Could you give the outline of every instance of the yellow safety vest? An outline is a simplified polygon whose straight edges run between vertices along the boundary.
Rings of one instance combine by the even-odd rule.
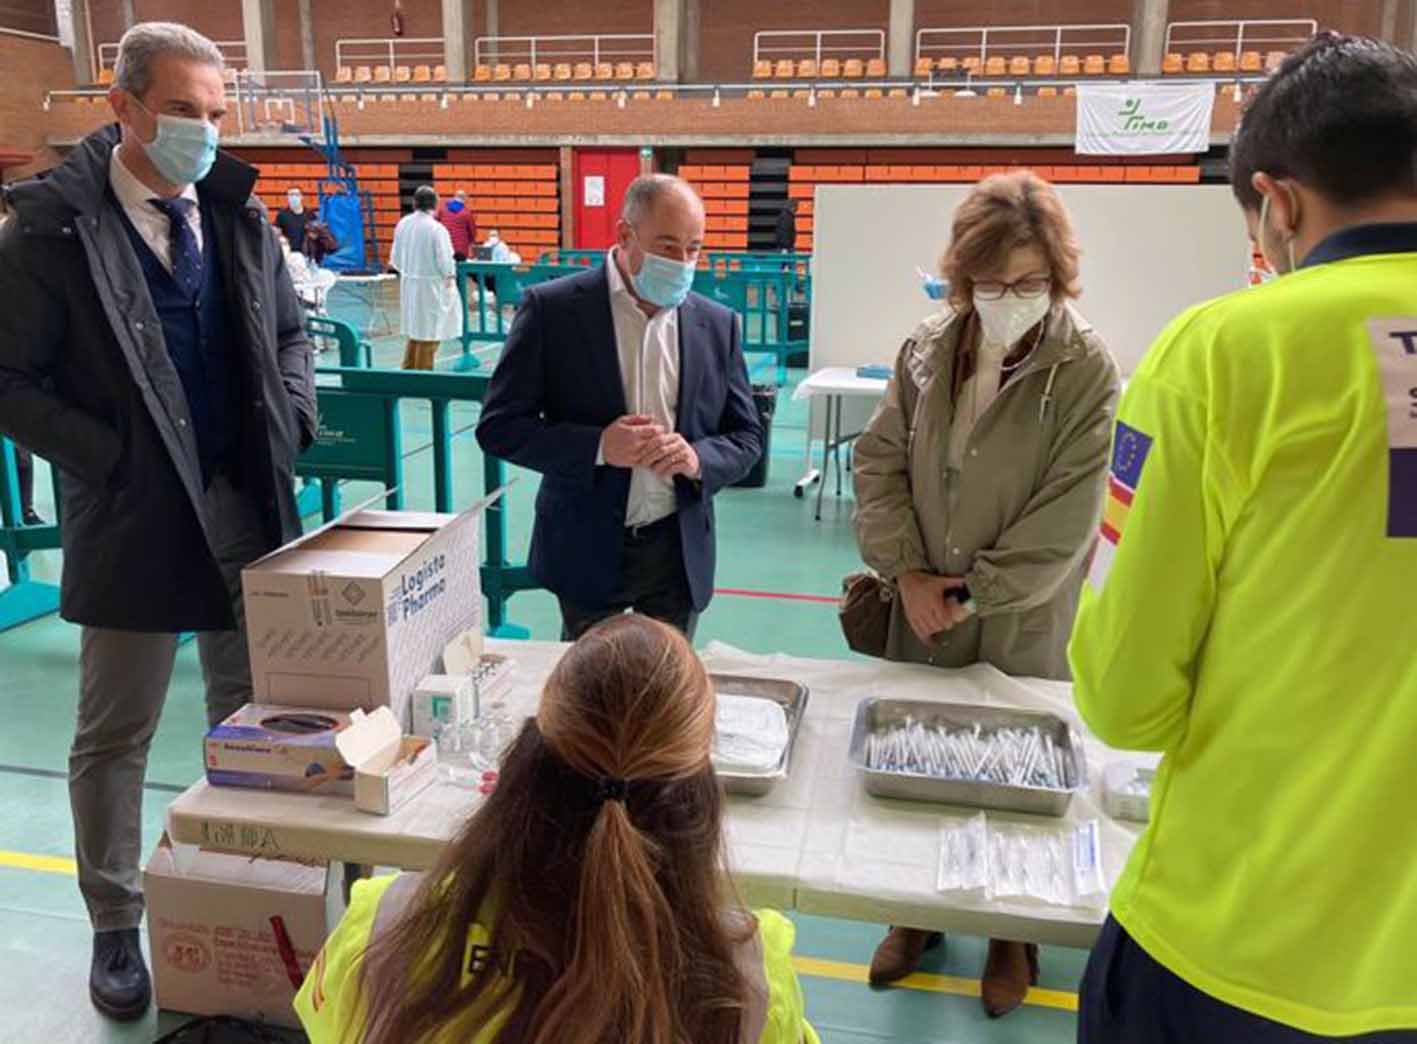
[[[418,875],[404,874],[356,882],[348,910],[317,959],[295,1001],[295,1008],[312,1044],[347,1044],[361,1039],[366,1010],[359,974],[363,956],[372,939],[388,929],[406,906],[417,886]],[[744,1018],[753,1028],[745,1030],[744,1041],[760,1044],[821,1044],[806,1020],[804,998],[790,959],[796,931],[791,922],[775,911],[757,911],[755,915],[758,931],[748,948],[757,958],[754,969],[744,967],[754,988]],[[470,1042],[461,1037],[456,1044],[490,1044],[505,1021],[505,1014],[482,1027]],[[489,927],[477,922],[469,931],[469,955],[479,946],[487,947],[492,939]],[[451,1037],[435,1044],[454,1044]]]
[[[1417,472],[1417,252],[1417,226],[1375,226],[1336,236],[1320,253],[1328,262],[1193,309],[1171,324],[1148,354],[1121,402],[1098,564],[1077,619],[1071,650],[1078,710],[1100,738],[1115,747],[1166,752],[1151,793],[1151,821],[1111,899],[1114,916],[1152,957],[1190,984],[1223,1002],[1313,1034],[1339,1036],[1417,1027]]]

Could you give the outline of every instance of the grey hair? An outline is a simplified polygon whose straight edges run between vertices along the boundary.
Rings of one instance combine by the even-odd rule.
[[[428,185],[422,185],[416,189],[413,198],[415,210],[425,211],[435,209],[438,204],[438,197],[435,189]]]
[[[657,201],[663,197],[677,190],[682,190],[697,199],[696,194],[688,182],[676,176],[660,173],[638,176],[626,190],[622,211],[622,219],[633,226],[648,217]]]
[[[136,25],[125,33],[120,42],[113,86],[141,99],[151,86],[155,61],[161,56],[170,55],[223,69],[225,60],[216,45],[206,37],[185,25],[168,22],[144,22]]]

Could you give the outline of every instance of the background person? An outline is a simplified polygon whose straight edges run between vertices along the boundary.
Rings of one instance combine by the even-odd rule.
[[[685,640],[668,626],[630,615],[600,625],[569,650],[546,685],[539,710],[504,757],[497,787],[430,873],[356,883],[348,912],[322,952],[295,1003],[313,1044],[362,1040],[370,1044],[456,1039],[481,1044],[495,1039],[573,1044],[693,1042],[697,1044],[815,1044],[791,960],[794,927],[775,911],[748,912],[734,901],[723,863],[722,793],[711,764],[716,700],[704,668]]]
[[[790,252],[795,251],[797,235],[796,226],[796,217],[799,207],[799,201],[795,199],[788,199],[778,215],[775,233],[775,248],[780,251]]]
[[[402,329],[407,341],[402,369],[433,370],[440,343],[461,336],[463,332],[463,308],[456,284],[456,267],[449,233],[435,217],[438,199],[433,187],[424,185],[415,190],[413,211],[396,225],[389,264],[399,275]]]
[[[856,529],[863,560],[896,588],[886,658],[953,668],[984,661],[1010,675],[1067,679],[1066,644],[1101,506],[1110,430],[1119,388],[1118,369],[1095,332],[1066,302],[1078,294],[1078,246],[1067,213],[1052,187],[1029,172],[993,176],[979,183],[957,209],[942,272],[951,289],[949,306],[920,324],[901,350],[885,398],[855,446]],[[992,940],[982,984],[984,1006],[995,1017],[1014,1009],[1037,980],[1037,946]],[[871,968],[872,983],[892,982],[914,971],[922,952],[941,937],[896,927],[878,949]]]
[[[438,221],[448,230],[454,254],[455,261],[462,262],[468,260],[471,252],[478,242],[478,231],[475,218],[471,210],[467,205],[465,191],[458,189],[453,198],[440,205],[437,212]]]
[[[304,207],[302,193],[298,188],[292,186],[287,193],[287,206],[277,213],[275,224],[287,241],[292,251],[303,254],[305,249],[306,233],[307,227],[314,215]]]
[[[149,1006],[150,984],[139,941],[141,814],[147,753],[165,701],[180,632],[196,631],[211,725],[252,699],[240,583],[241,567],[302,532],[293,494],[293,460],[314,437],[316,412],[312,362],[295,293],[265,211],[253,196],[257,170],[217,150],[218,126],[226,109],[220,51],[206,38],[177,24],[145,23],[124,34],[108,99],[119,121],[83,139],[57,171],[11,189],[18,217],[0,231],[0,279],[9,299],[0,314],[0,428],[59,469],[63,524],[62,617],[81,626],[79,715],[68,768],[80,885],[95,931],[89,993],[96,1008],[115,1019],[139,1018]]]
[[[1119,414],[1106,523],[1095,572],[1078,619],[1072,650],[1077,707],[1098,736],[1114,747],[1165,752],[1150,795],[1151,820],[1116,888],[1081,990],[1080,1041],[1087,1044],[1140,1041],[1293,1044],[1341,1039],[1380,1044],[1417,1042],[1417,887],[1417,833],[1410,828],[1417,783],[1417,675],[1412,608],[1417,565],[1417,67],[1417,58],[1384,42],[1322,34],[1285,62],[1253,97],[1231,150],[1231,179],[1247,225],[1279,279],[1191,309],[1162,332],[1130,383]]]
[[[704,235],[704,205],[687,183],[664,174],[638,178],[627,190],[617,241],[602,266],[527,290],[487,393],[477,434],[483,451],[543,474],[529,558],[530,571],[560,600],[564,638],[573,640],[602,618],[632,609],[672,624],[689,635],[712,597],[715,562],[712,499],[748,472],[760,457],[763,435],[745,367],[736,313],[690,291]]]

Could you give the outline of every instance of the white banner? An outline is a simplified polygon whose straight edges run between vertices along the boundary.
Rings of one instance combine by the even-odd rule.
[[[1076,152],[1089,155],[1158,155],[1207,152],[1210,146],[1212,113],[1216,94],[1216,86],[1209,81],[1192,83],[1079,84],[1077,91]]]

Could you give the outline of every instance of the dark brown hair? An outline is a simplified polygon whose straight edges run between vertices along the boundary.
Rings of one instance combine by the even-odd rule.
[[[950,283],[950,303],[959,311],[971,310],[974,282],[1002,269],[1012,248],[1035,243],[1048,259],[1054,301],[1077,297],[1081,291],[1078,281],[1080,251],[1069,216],[1053,186],[1029,170],[993,175],[979,182],[955,211],[950,244],[941,261],[942,276]]]
[[[751,936],[752,918],[726,916],[736,909],[723,868],[720,789],[710,763],[716,702],[705,670],[682,635],[642,616],[621,616],[596,627],[568,651],[546,685],[537,719],[528,722],[504,759],[497,787],[427,877],[408,914],[368,951],[362,975],[369,1002],[366,1040],[372,1044],[408,1044],[452,1032],[470,1038],[495,1015],[507,1014],[498,1044],[736,1044],[748,985],[734,963],[734,948]],[[491,956],[462,984],[469,929],[479,919],[492,930]]]

